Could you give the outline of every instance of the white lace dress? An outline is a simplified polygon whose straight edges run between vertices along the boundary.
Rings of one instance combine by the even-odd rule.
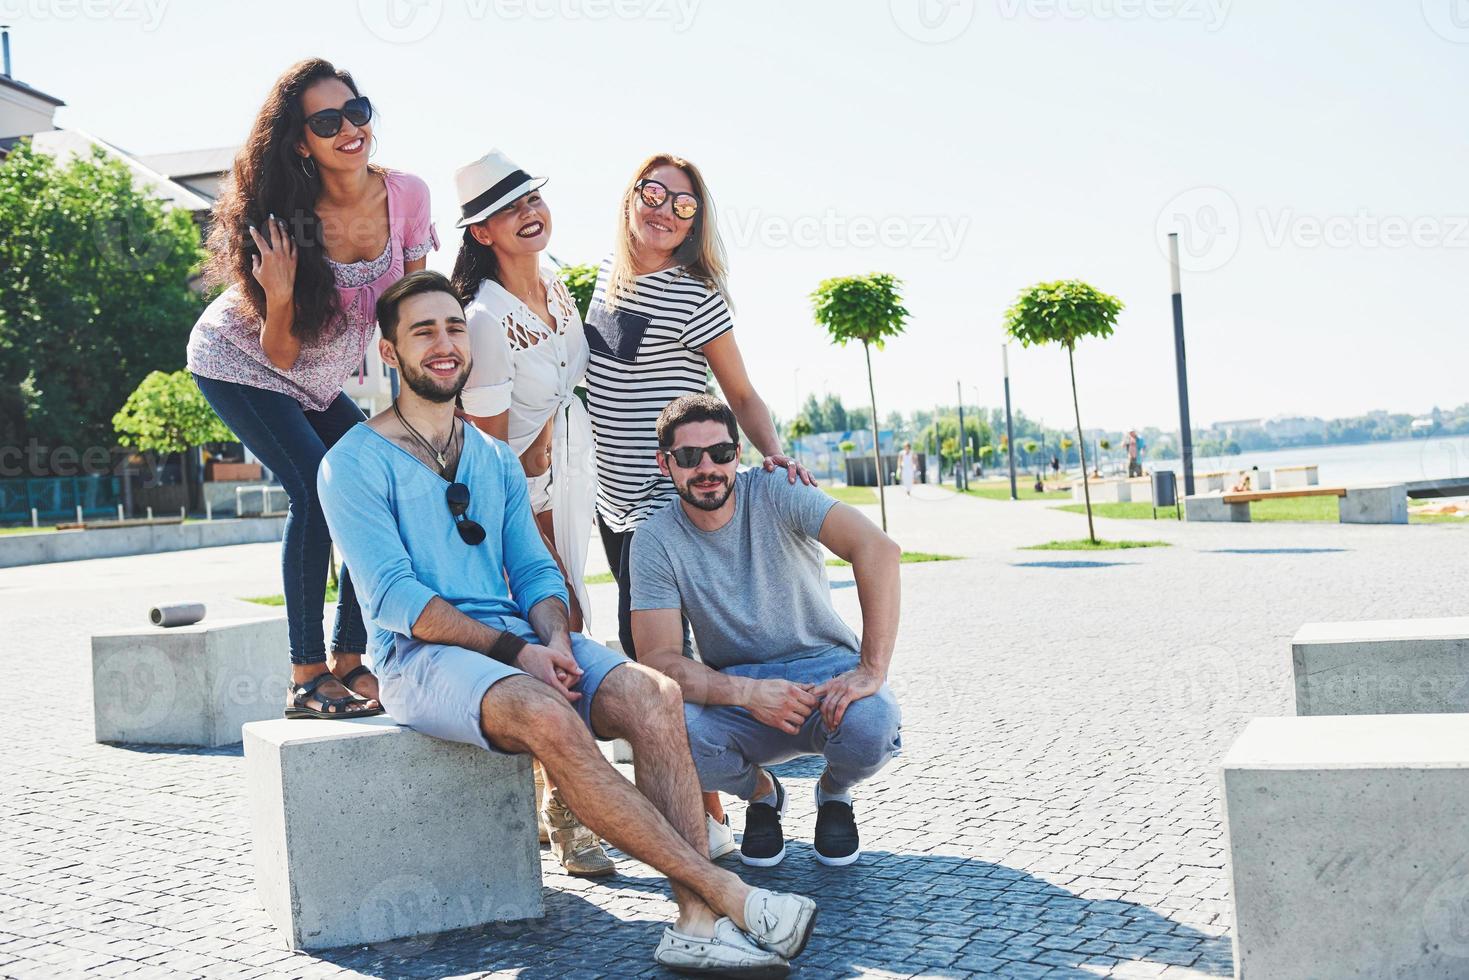
[[[570,578],[585,621],[584,632],[590,629],[591,617],[583,577],[595,512],[597,485],[592,427],[575,387],[583,383],[589,356],[580,314],[565,285],[556,275],[542,272],[547,302],[554,323],[548,324],[519,299],[494,280],[485,280],[466,310],[474,362],[461,401],[469,415],[489,417],[508,411],[508,443],[518,457],[530,447],[549,419],[554,417],[551,466],[547,473],[530,480],[531,505],[536,512],[552,511],[554,523],[554,544]]]

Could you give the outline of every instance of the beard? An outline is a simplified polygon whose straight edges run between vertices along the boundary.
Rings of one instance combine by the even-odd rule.
[[[468,363],[463,364],[454,378],[446,380],[437,378],[425,371],[421,371],[416,368],[410,369],[407,364],[400,361],[399,368],[401,379],[414,394],[427,401],[437,404],[442,404],[454,401],[465,387],[472,366]]]
[[[721,476],[719,477],[724,491],[714,496],[703,496],[718,488],[712,486],[696,491],[692,480],[683,485],[675,484],[675,488],[681,499],[698,508],[707,511],[716,511],[724,505],[733,491],[733,482]]]

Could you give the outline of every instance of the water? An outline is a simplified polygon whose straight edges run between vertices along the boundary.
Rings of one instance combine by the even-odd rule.
[[[1281,466],[1314,465],[1319,466],[1319,480],[1322,485],[1345,485],[1455,478],[1469,478],[1469,435],[1365,444],[1304,447],[1262,452],[1248,452],[1235,456],[1195,456],[1194,469],[1196,474],[1219,471],[1236,471],[1258,466],[1262,471]],[[1156,460],[1144,456],[1145,469],[1166,469],[1180,471],[1180,460]]]

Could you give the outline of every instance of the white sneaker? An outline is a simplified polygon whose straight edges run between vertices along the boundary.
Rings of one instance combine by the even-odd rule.
[[[710,860],[716,860],[736,850],[738,846],[729,822],[729,817],[727,812],[721,822],[716,822],[711,815],[705,814],[708,827],[708,842]]]
[[[656,963],[680,973],[702,974],[706,973],[729,977],[750,978],[785,978],[790,972],[789,964],[780,955],[757,946],[726,917],[716,920],[713,938],[687,936],[670,926],[665,929],[654,956]]]
[[[813,930],[817,912],[816,904],[808,897],[793,894],[777,893],[764,889],[754,889],[747,898],[744,912],[746,922],[745,931],[760,947],[778,954],[788,960],[796,958],[805,948]]]

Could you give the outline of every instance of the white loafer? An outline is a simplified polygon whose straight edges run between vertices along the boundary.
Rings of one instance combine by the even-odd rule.
[[[805,948],[813,930],[817,912],[816,904],[808,897],[793,894],[772,892],[765,889],[754,889],[747,898],[744,911],[746,923],[745,932],[761,947],[789,960],[798,957]]]
[[[708,974],[757,980],[785,978],[790,972],[789,964],[778,954],[755,945],[727,916],[716,920],[713,938],[687,936],[671,926],[665,929],[654,956],[657,963],[676,972],[687,974]]]

